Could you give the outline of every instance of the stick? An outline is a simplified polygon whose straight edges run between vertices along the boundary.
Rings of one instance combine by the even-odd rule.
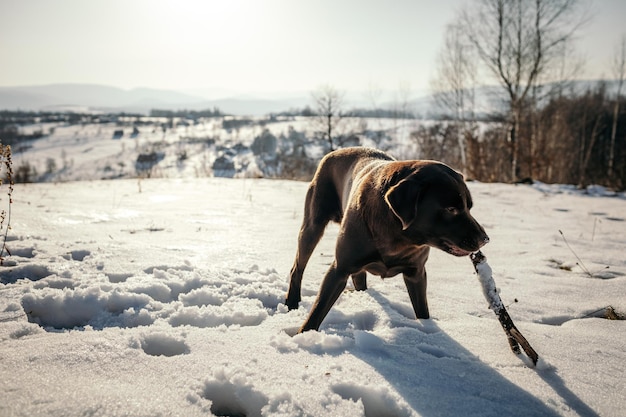
[[[489,308],[493,310],[498,318],[502,326],[507,337],[512,350],[516,354],[521,354],[520,345],[526,354],[532,361],[535,366],[539,359],[538,355],[514,324],[507,311],[497,291],[492,275],[492,271],[481,251],[479,251],[470,255],[470,258],[481,282],[484,295],[489,303]]]

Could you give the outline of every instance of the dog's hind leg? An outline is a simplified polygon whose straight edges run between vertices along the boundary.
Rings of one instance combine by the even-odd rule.
[[[295,260],[290,275],[290,282],[286,300],[286,304],[289,309],[296,309],[301,299],[301,283],[304,270],[315,248],[322,237],[327,224],[331,221],[340,222],[342,217],[341,203],[333,182],[328,177],[328,169],[321,165],[306,194],[303,220],[298,239],[298,247]]]
[[[367,280],[366,275],[367,275],[365,271],[362,271],[351,275],[352,280],[355,288],[358,291],[363,291],[367,289]]]
[[[286,304],[289,310],[297,309],[301,298],[301,284],[304,270],[311,256],[313,251],[321,238],[323,234],[326,224],[307,224],[305,219],[305,224],[303,224],[299,234],[298,243],[298,247],[295,260],[290,273],[289,287],[286,299]]]
[[[300,329],[299,333],[309,330],[318,330],[321,324],[328,313],[345,288],[349,273],[337,268],[336,262],[333,262],[322,282],[321,287],[307,319]]]
[[[297,309],[301,298],[301,283],[304,270],[315,248],[323,235],[326,226],[333,218],[338,216],[336,208],[336,192],[334,195],[335,206],[332,205],[333,198],[329,198],[328,193],[325,194],[320,191],[320,184],[310,186],[306,196],[303,222],[298,237],[298,247],[294,263],[290,273],[289,288],[286,298],[286,304],[289,310]],[[331,192],[330,197],[334,196]]]

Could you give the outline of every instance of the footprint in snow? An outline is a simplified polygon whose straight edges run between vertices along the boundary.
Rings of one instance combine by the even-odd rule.
[[[105,273],[110,283],[122,283],[126,281],[129,278],[133,276],[133,274],[129,273]]]
[[[141,349],[147,354],[153,356],[163,356],[170,357],[190,353],[190,350],[188,346],[182,338],[178,338],[164,333],[155,333],[143,336],[139,342]]]
[[[611,217],[607,216],[606,219],[612,221],[621,222],[626,221],[626,219],[619,217]]]
[[[86,257],[91,255],[91,252],[88,250],[74,250],[70,252],[71,258],[71,259],[76,261],[83,262]]]
[[[88,250],[73,250],[62,255],[63,258],[69,261],[72,260],[76,261],[83,262],[86,257],[91,255],[91,252]]]
[[[586,311],[582,312],[577,315],[566,315],[542,317],[538,322],[539,323],[554,326],[560,326],[568,322],[575,320],[598,318],[610,320],[622,320],[626,319],[625,315],[620,312],[615,310],[612,306],[607,306],[605,307],[591,311]]]
[[[32,281],[38,281],[51,275],[54,273],[46,265],[30,264],[27,264],[18,266],[8,267],[0,271],[0,283],[5,284],[13,284],[22,279],[26,279]]]
[[[352,384],[343,383],[332,385],[331,390],[345,400],[356,401],[361,400],[364,410],[364,416],[409,416],[413,415],[410,409],[399,396],[385,387],[360,385]]]
[[[10,247],[10,255],[12,256],[30,259],[34,258],[36,249],[33,247]]]
[[[205,382],[202,390],[200,394],[202,398],[206,399],[212,402],[210,410],[215,416],[261,416],[261,411],[269,402],[269,398],[262,393],[254,389],[252,385],[247,382],[245,377],[236,375],[232,378],[234,382],[229,379],[223,371],[217,373],[215,379]]]

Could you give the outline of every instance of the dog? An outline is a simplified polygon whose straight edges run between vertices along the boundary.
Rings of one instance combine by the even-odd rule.
[[[320,162],[306,195],[303,220],[298,239],[297,253],[290,275],[286,304],[290,310],[298,308],[301,297],[301,283],[304,270],[329,221],[339,222],[340,228],[335,249],[335,257],[322,282],[319,292],[308,317],[298,332],[317,330],[346,286],[348,278],[352,277],[355,290],[367,290],[366,272],[385,278],[402,274],[417,319],[430,318],[426,295],[427,281],[425,266],[431,246],[456,256],[466,256],[478,250],[490,240],[483,228],[470,214],[472,199],[462,175],[441,162],[428,160],[398,161],[382,151],[359,147],[336,150],[329,153]]]

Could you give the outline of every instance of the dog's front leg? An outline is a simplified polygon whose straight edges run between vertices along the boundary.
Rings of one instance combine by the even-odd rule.
[[[425,265],[429,255],[430,248],[426,245],[417,255],[413,260],[415,267],[404,272],[404,281],[417,319],[426,319],[430,318],[427,300],[427,275]]]
[[[354,286],[357,291],[363,291],[367,290],[367,275],[365,271],[361,271],[359,272],[351,275]]]
[[[404,273],[404,281],[417,319],[429,319],[429,312],[426,293],[427,285],[426,271],[422,268],[420,272],[408,274]]]
[[[319,292],[307,319],[298,332],[301,333],[308,330],[318,330],[322,322],[346,286],[349,273],[338,268],[335,260],[326,274],[321,285]]]

